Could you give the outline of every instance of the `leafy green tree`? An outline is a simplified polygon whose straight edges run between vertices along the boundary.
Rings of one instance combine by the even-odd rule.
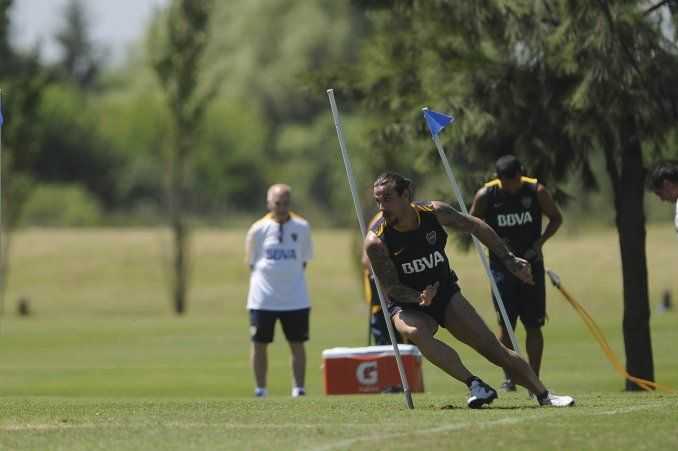
[[[0,0],[0,61],[9,61],[12,56],[9,39],[10,35],[10,10],[13,0]]]
[[[548,0],[544,1],[492,0],[477,2],[355,1],[369,11],[376,31],[364,55],[360,91],[364,103],[388,119],[377,135],[378,139],[393,131],[400,142],[415,142],[425,134],[419,110],[422,102],[457,115],[458,123],[445,135],[454,163],[477,175],[466,180],[478,184],[478,175],[500,154],[513,153],[522,156],[534,174],[548,183],[561,184],[576,176],[584,186],[594,189],[598,184],[591,166],[592,157],[602,155],[612,188],[621,253],[624,306],[623,324],[628,372],[651,381],[654,377],[650,332],[645,245],[644,182],[646,165],[660,152],[678,117],[678,85],[673,81],[678,64],[675,46],[651,18],[647,1],[606,1]],[[374,140],[383,152],[394,152],[385,139]],[[626,389],[633,390],[639,387],[627,380]],[[566,196],[561,190],[556,197],[562,200]]]
[[[263,185],[286,180],[294,186],[297,200],[304,202],[304,208],[310,208],[309,202],[320,207],[326,217],[343,218],[343,210],[333,203],[338,197],[334,182],[328,175],[337,172],[341,165],[336,153],[336,141],[329,116],[325,88],[310,87],[313,76],[332,67],[340,72],[347,62],[357,61],[361,37],[367,32],[365,19],[349,2],[290,0],[235,0],[216,4],[214,36],[208,50],[208,60],[213,62],[209,70],[215,73],[223,73],[223,88],[219,101],[246,106],[248,115],[255,113],[259,119],[255,133],[263,140],[259,146],[263,154],[259,172]],[[260,209],[263,201],[262,191],[250,189],[239,196],[246,204]],[[232,147],[221,149],[222,154],[232,156],[239,152]],[[297,149],[289,148],[293,141]],[[239,143],[231,141],[236,148]]]
[[[171,138],[167,144],[169,150],[167,154],[169,218],[174,240],[173,273],[173,296],[175,312],[181,314],[185,313],[188,281],[189,237],[189,229],[186,217],[186,207],[190,199],[193,173],[192,156],[197,142],[198,130],[209,102],[215,93],[216,86],[202,93],[199,88],[202,61],[209,35],[209,19],[212,8],[212,0],[174,0],[171,5],[166,18],[166,25],[153,67],[165,93],[171,119]]]
[[[38,118],[42,130],[36,157],[31,165],[31,174],[41,183],[57,183],[80,184],[98,199],[101,204],[108,209],[112,209],[117,203],[119,195],[118,178],[123,169],[123,158],[106,138],[100,129],[101,118],[93,104],[81,90],[70,84],[54,84],[44,91]]]
[[[60,71],[66,79],[73,81],[82,89],[90,89],[94,87],[100,74],[104,59],[104,53],[98,48],[91,35],[91,29],[90,16],[86,4],[83,0],[69,0],[64,9],[63,22],[55,37],[61,48],[62,54],[59,64]]]
[[[350,197],[346,198],[344,191],[335,189],[331,176],[340,166],[324,89],[308,89],[312,75],[329,68],[341,69],[347,62],[357,60],[361,38],[366,32],[365,19],[348,2],[289,0],[234,0],[227,2],[215,2],[210,18],[210,38],[200,65],[199,95],[212,90],[211,80],[216,80],[220,89],[204,113],[203,125],[192,148],[191,164],[191,201],[186,205],[187,211],[204,219],[233,214],[233,210],[249,214],[262,209],[266,185],[280,181],[292,183],[304,210],[311,210],[331,222],[347,217],[341,205],[350,205]],[[120,176],[122,199],[128,205],[157,203],[157,181],[164,169],[153,162],[159,142],[170,135],[171,122],[166,111],[157,109],[158,99],[164,95],[162,88],[149,83],[149,71],[161,58],[163,42],[168,39],[164,24],[170,12],[162,10],[158,19],[150,29],[150,45],[129,60],[124,71],[106,79],[106,90],[96,103],[102,107],[105,135],[128,159],[128,168]],[[289,149],[292,140],[301,143],[304,149]],[[296,177],[281,180],[290,174],[293,169]]]
[[[205,125],[195,157],[195,189],[198,194],[192,207],[194,211],[207,218],[232,214],[234,210],[245,211],[261,208],[261,200],[265,199],[267,167],[268,163],[264,149],[265,138],[261,130],[262,118],[256,111],[238,102],[214,102],[205,118]]]
[[[166,191],[163,181],[164,173],[163,156],[165,139],[170,133],[170,115],[162,92],[152,71],[148,68],[147,72],[139,72],[124,73],[124,78],[113,83],[105,83],[108,87],[95,97],[92,103],[92,115],[97,118],[101,138],[111,151],[112,157],[119,165],[114,175],[116,193],[114,206],[120,213],[136,215],[141,221],[151,219],[155,222],[165,216],[164,203]],[[135,67],[140,67],[142,63],[134,62]]]

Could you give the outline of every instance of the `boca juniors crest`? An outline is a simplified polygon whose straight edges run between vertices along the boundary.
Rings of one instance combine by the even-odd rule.
[[[427,242],[431,245],[435,245],[437,238],[435,229],[434,231],[429,232],[426,234],[426,238]]]

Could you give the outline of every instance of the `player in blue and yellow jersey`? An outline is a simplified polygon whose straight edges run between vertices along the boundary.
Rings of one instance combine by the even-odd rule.
[[[505,155],[497,160],[496,165],[497,178],[489,182],[476,193],[471,209],[470,214],[483,220],[494,229],[513,253],[529,261],[534,283],[529,285],[509,272],[496,254],[490,251],[490,266],[512,327],[515,328],[519,317],[526,331],[526,348],[529,362],[536,374],[539,375],[544,345],[542,330],[546,317],[545,276],[542,249],[545,242],[554,235],[562,223],[562,215],[547,190],[536,179],[525,177],[521,162],[514,155]],[[509,334],[499,313],[499,339],[506,347],[512,347]],[[508,391],[515,391],[515,385],[507,375],[502,388]],[[544,229],[542,225],[543,215],[549,220]],[[495,309],[499,312],[496,300],[493,296]]]
[[[456,275],[451,268],[445,249],[447,238],[446,227],[472,233],[497,256],[512,274],[528,283],[533,283],[529,262],[514,255],[492,228],[480,219],[460,213],[445,203],[437,201],[413,202],[411,182],[397,173],[384,173],[374,182],[373,193],[382,217],[372,226],[365,240],[365,248],[378,280],[389,299],[389,310],[394,326],[403,337],[416,344],[426,358],[456,380],[463,382],[469,387],[470,393],[467,403],[470,408],[478,408],[490,403],[497,397],[497,392],[466,368],[454,349],[434,336],[440,326],[444,327],[456,338],[474,349],[490,361],[506,370],[515,382],[536,393],[539,404],[563,407],[575,404],[573,397],[556,395],[548,391],[526,361],[499,341],[461,292]]]

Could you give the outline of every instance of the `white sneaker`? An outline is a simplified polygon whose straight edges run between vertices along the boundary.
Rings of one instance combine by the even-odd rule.
[[[493,400],[497,398],[497,391],[482,381],[477,379],[471,383],[470,391],[470,395],[467,401],[468,408],[476,409],[481,408],[483,405],[492,403]]]
[[[573,397],[565,395],[557,395],[547,391],[547,396],[542,399],[538,399],[539,404],[542,406],[566,407],[575,406],[575,400]]]
[[[305,390],[303,387],[293,387],[291,395],[293,396],[291,397],[297,397],[304,396],[306,395]]]

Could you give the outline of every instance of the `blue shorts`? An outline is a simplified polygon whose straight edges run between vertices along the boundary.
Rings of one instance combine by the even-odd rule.
[[[276,320],[280,320],[285,336],[288,342],[304,342],[309,340],[309,327],[310,307],[305,309],[281,311],[249,309],[250,323],[251,341],[261,343],[273,343],[275,325]]]

